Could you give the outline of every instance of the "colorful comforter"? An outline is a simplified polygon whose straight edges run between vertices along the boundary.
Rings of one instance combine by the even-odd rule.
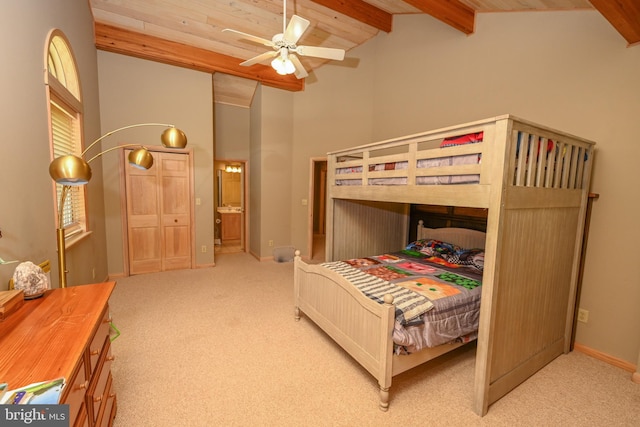
[[[380,255],[322,264],[347,278],[367,296],[381,303],[385,293],[392,293],[396,307],[396,325],[393,333],[397,352],[413,352],[426,347],[432,347],[473,334],[478,328],[482,275],[484,252],[479,249],[463,249],[447,243],[434,240],[420,240],[409,245],[402,251]]]

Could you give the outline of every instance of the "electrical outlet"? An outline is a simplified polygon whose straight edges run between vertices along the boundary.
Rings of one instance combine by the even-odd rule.
[[[273,247],[274,243],[274,242],[273,240],[269,240],[268,242],[268,246],[271,247]]]
[[[583,309],[579,309],[578,311],[578,315],[577,320],[580,322],[587,323],[588,321],[589,313],[587,310]]]
[[[207,247],[206,245],[202,245],[201,247],[201,251],[202,253],[206,253],[207,251]]]

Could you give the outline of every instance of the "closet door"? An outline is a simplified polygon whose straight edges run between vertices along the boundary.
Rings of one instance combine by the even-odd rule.
[[[162,270],[186,269],[191,267],[191,233],[190,184],[189,156],[185,154],[161,153],[157,161],[160,163],[162,188],[159,193],[161,212],[161,252]]]
[[[191,234],[192,226],[191,222],[190,165],[190,154],[183,153],[154,152],[154,166],[148,170],[141,170],[134,168],[125,167],[129,269],[130,275],[178,269],[191,268]]]

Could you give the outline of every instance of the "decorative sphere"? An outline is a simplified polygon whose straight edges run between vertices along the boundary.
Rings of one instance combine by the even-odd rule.
[[[185,148],[187,144],[187,137],[185,133],[179,129],[172,127],[167,129],[162,133],[161,138],[162,143],[164,147],[171,148]]]
[[[146,148],[142,147],[141,148],[131,151],[128,156],[128,160],[131,165],[136,167],[140,169],[149,170],[153,165],[153,157],[149,151]]]

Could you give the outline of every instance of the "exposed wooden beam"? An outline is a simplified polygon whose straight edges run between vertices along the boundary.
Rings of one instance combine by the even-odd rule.
[[[312,0],[312,1],[371,26],[388,33],[392,31],[392,14],[387,12],[361,0]]]
[[[613,26],[626,40],[631,45],[635,45],[640,44],[640,0],[590,0],[590,2]]]
[[[405,2],[443,22],[468,35],[474,33],[475,21],[475,10],[457,0],[402,0]]]
[[[296,79],[294,75],[280,76],[271,67],[260,64],[249,67],[245,67],[238,65],[244,60],[183,44],[96,22],[95,27],[95,44],[98,49],[111,52],[196,70],[209,73],[219,72],[258,81],[265,85],[280,89],[292,91],[300,91],[304,89],[304,81]]]

